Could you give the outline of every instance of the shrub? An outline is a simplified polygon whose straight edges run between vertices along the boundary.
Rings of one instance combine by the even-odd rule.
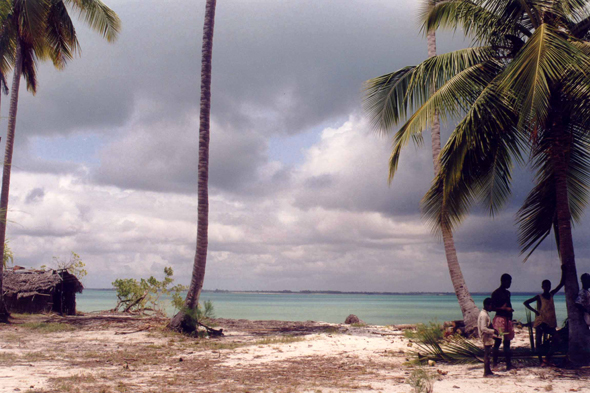
[[[182,299],[179,292],[186,290],[186,286],[180,285],[170,286],[174,283],[173,274],[173,269],[165,266],[164,271],[165,276],[163,280],[159,281],[152,276],[150,278],[137,280],[132,278],[115,280],[112,284],[117,292],[118,303],[113,311],[118,311],[121,307],[123,312],[133,312],[144,313],[151,312],[164,314],[161,303],[161,297],[164,295],[172,295],[172,304],[179,309],[182,307]]]

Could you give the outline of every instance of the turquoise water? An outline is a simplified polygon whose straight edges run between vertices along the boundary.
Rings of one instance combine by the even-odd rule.
[[[377,295],[355,294],[309,294],[305,293],[279,294],[223,292],[202,292],[201,301],[209,300],[213,302],[216,317],[237,319],[266,320],[305,321],[309,320],[336,323],[342,323],[349,314],[354,314],[369,324],[386,325],[391,324],[424,323],[435,320],[440,322],[461,319],[461,313],[455,296],[450,294],[440,295],[429,294],[419,295]],[[86,312],[113,309],[116,304],[116,296],[114,291],[87,289],[77,297],[77,309]],[[514,318],[526,322],[525,307],[521,304],[533,294],[513,294],[512,303],[515,310]],[[559,323],[566,317],[565,300],[563,296],[555,296],[555,302]],[[474,295],[474,300],[480,308],[484,298],[490,295]],[[174,310],[168,305],[166,312],[170,315]]]

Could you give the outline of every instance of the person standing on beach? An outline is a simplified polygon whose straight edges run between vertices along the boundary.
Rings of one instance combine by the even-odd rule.
[[[576,306],[584,313],[584,319],[587,325],[590,327],[590,274],[584,273],[581,277],[582,287],[577,298],[575,302]]]
[[[486,298],[483,303],[483,307],[478,317],[478,330],[484,346],[484,377],[488,377],[494,375],[490,367],[490,357],[494,343],[494,337],[498,332],[494,329],[493,329],[489,313],[492,309],[492,298]]]
[[[512,277],[508,274],[501,275],[501,286],[493,292],[491,297],[492,301],[492,310],[496,312],[493,322],[493,326],[499,333],[499,337],[494,339],[495,341],[493,351],[493,368],[497,367],[500,346],[503,342],[504,355],[506,360],[506,371],[513,369],[511,362],[511,356],[510,343],[514,336],[514,330],[512,321],[513,311],[511,300],[511,293],[507,290],[511,287]]]
[[[554,336],[557,326],[557,321],[553,296],[564,286],[563,273],[561,280],[557,287],[551,290],[551,282],[548,280],[543,280],[542,285],[543,293],[527,300],[523,303],[527,309],[531,310],[536,316],[533,326],[535,330],[535,337],[536,347],[539,354],[539,360],[542,365],[550,364],[554,345],[551,346],[544,360],[542,359],[541,350],[544,335]],[[535,301],[537,302],[537,309],[532,308],[530,304]]]

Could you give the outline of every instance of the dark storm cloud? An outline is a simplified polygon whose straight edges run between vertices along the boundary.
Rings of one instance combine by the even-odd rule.
[[[332,118],[348,114],[359,103],[361,84],[367,79],[418,61],[424,56],[423,42],[417,31],[415,6],[408,8],[402,0],[397,0],[397,11],[385,6],[385,2],[373,2],[368,7],[366,1],[306,0],[291,2],[233,0],[218,5],[214,54],[213,91],[213,112],[220,122],[230,122],[234,128],[253,127],[272,133],[296,132]],[[82,56],[72,61],[64,71],[56,71],[48,64],[41,65],[39,75],[40,87],[36,97],[23,93],[19,113],[19,128],[30,135],[61,134],[88,129],[108,130],[126,123],[134,112],[146,121],[174,119],[197,107],[199,94],[200,50],[203,4],[185,1],[130,1],[114,0],[107,3],[121,16],[123,27],[119,40],[111,46],[86,28],[81,21],[77,25],[83,50]]]
[[[198,73],[195,73],[199,51],[195,43],[198,39],[200,12],[192,3],[184,1],[173,2],[112,0],[107,3],[121,16],[123,28],[118,41],[109,45],[96,34],[88,30],[80,20],[76,23],[83,54],[69,63],[64,71],[56,71],[50,64],[43,64],[40,69],[38,94],[34,97],[23,91],[19,107],[19,130],[27,135],[60,135],[92,129],[107,133],[129,121],[130,117],[144,105],[146,113],[135,113],[147,119],[175,118],[197,103]]]
[[[401,0],[391,9],[391,2],[365,1],[308,0],[291,2],[233,0],[218,5],[213,66],[213,120],[225,130],[221,136],[212,135],[211,183],[214,188],[248,195],[263,194],[274,187],[257,181],[261,167],[266,163],[267,136],[298,133],[331,119],[344,119],[360,106],[362,83],[367,79],[418,61],[424,56],[423,40],[417,31],[415,5],[409,8]],[[78,22],[78,30],[83,50],[82,56],[72,61],[64,71],[57,71],[47,64],[42,65],[39,75],[40,87],[35,97],[23,91],[19,108],[15,167],[31,171],[51,171],[53,166],[37,165],[27,150],[27,137],[77,134],[91,131],[104,139],[107,146],[100,151],[101,164],[94,176],[101,184],[111,184],[122,188],[161,191],[192,192],[196,189],[196,140],[197,122],[180,122],[198,113],[200,74],[200,41],[204,4],[184,1],[130,1],[114,0],[107,3],[122,17],[123,29],[117,43],[109,44]],[[289,170],[276,173],[275,183],[288,182]]]
[[[256,2],[236,1],[221,5],[218,10],[214,66],[214,111],[220,119],[235,121],[233,116],[237,114],[237,122],[242,117],[249,119],[251,124],[267,133],[295,133],[327,120],[344,116],[359,105],[362,84],[365,80],[416,62],[424,56],[424,50],[418,33],[408,35],[407,31],[416,31],[416,17],[414,7],[408,8],[403,1],[394,2],[405,12],[400,13],[384,6],[385,2],[349,1],[328,0],[320,1],[303,0],[294,2],[260,1]],[[405,37],[393,47],[392,42],[403,33]]]

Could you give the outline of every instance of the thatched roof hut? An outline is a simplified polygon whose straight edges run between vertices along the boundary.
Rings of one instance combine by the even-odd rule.
[[[4,270],[3,285],[4,298],[9,312],[20,313],[38,313],[55,311],[62,314],[75,315],[76,311],[76,293],[81,293],[84,289],[82,283],[73,275],[66,270],[38,270],[16,267],[12,270]]]

